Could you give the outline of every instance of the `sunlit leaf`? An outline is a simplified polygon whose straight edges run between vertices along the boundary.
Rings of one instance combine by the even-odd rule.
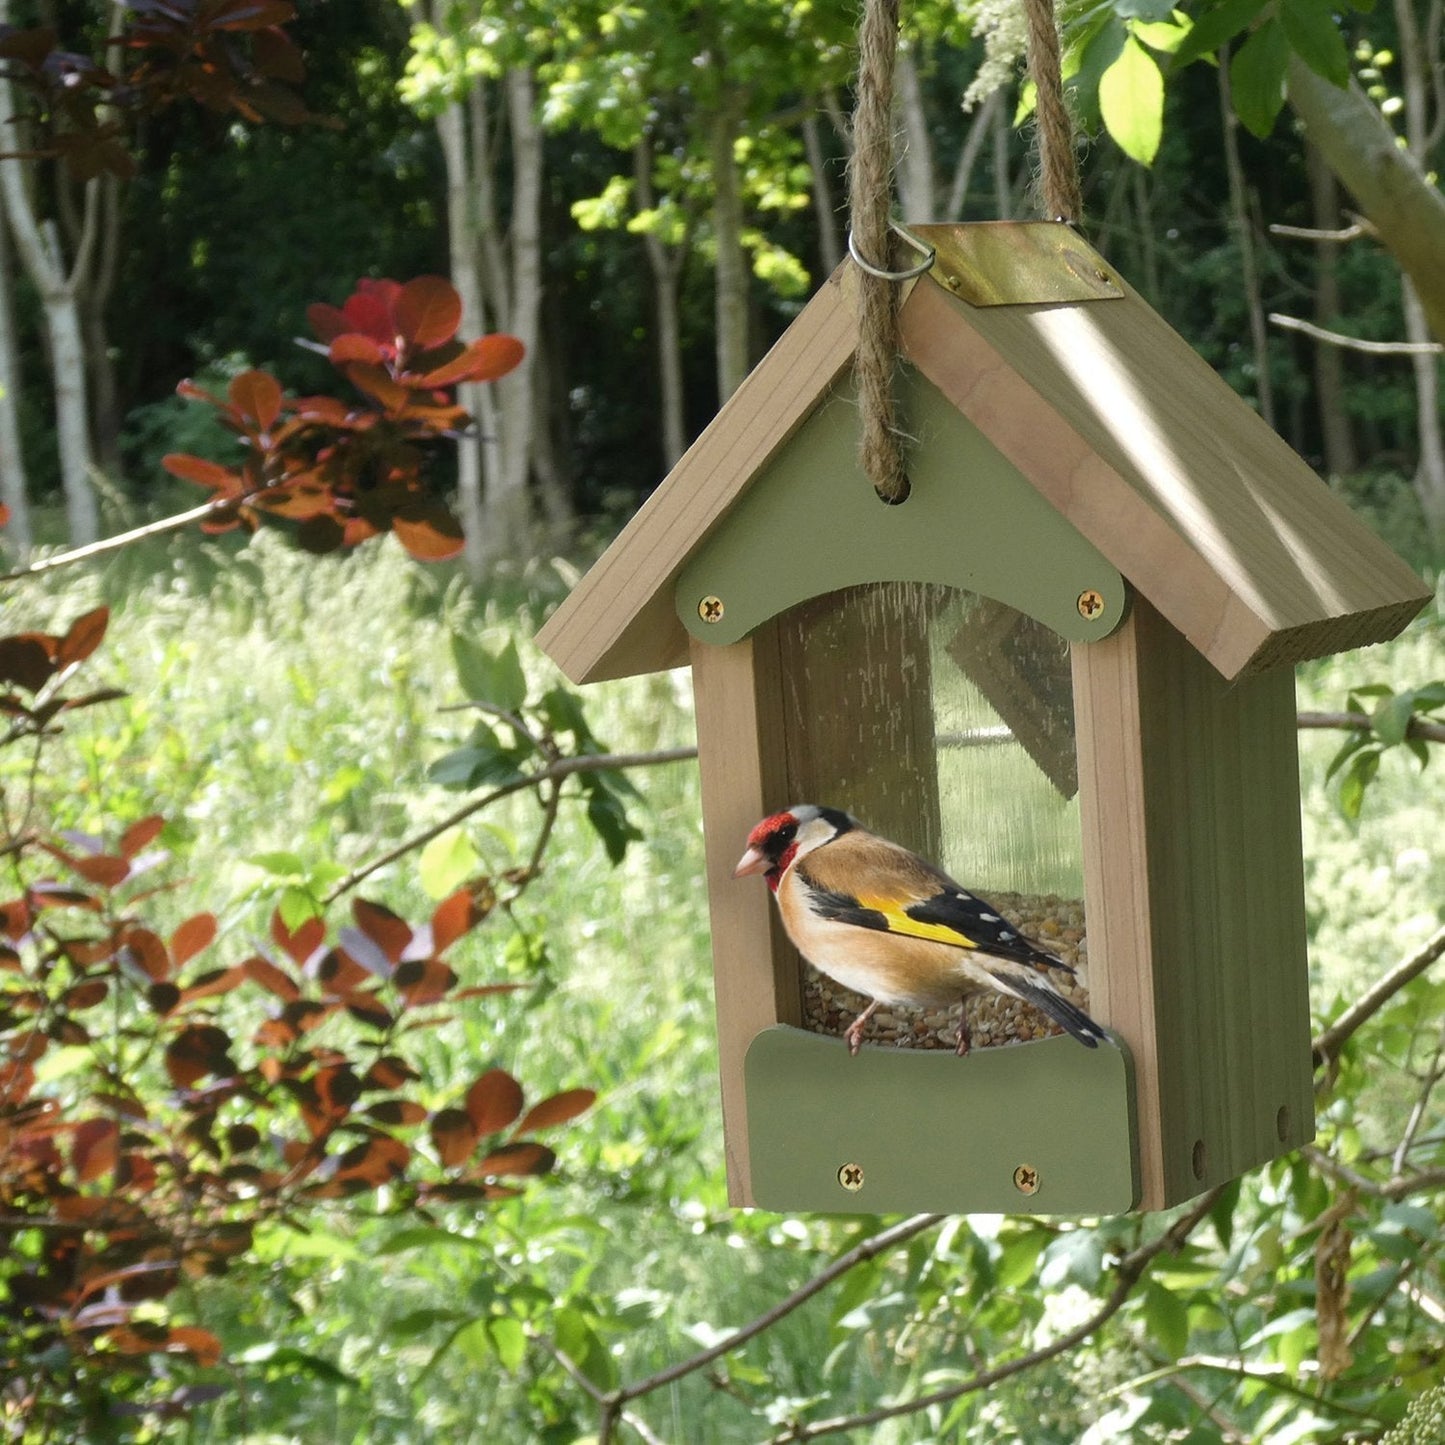
[[[118,845],[119,854],[128,859],[133,859],[135,855],[156,839],[165,826],[165,819],[160,815],[150,815],[127,828],[123,834]]]
[[[72,1137],[71,1154],[77,1175],[82,1183],[91,1183],[114,1170],[118,1157],[119,1131],[114,1120],[97,1118],[83,1121],[76,1129]]]
[[[1101,113],[1110,135],[1127,155],[1145,166],[1152,163],[1161,140],[1164,96],[1163,79],[1157,63],[1132,35],[1126,41],[1118,57],[1101,77],[1098,94]]]
[[[242,415],[254,421],[261,431],[269,431],[279,415],[282,403],[282,390],[275,378],[264,372],[253,369],[242,372],[232,379],[228,387],[228,398]]]
[[[519,1122],[517,1133],[524,1134],[569,1121],[589,1109],[596,1100],[596,1091],[588,1088],[578,1088],[557,1093],[533,1106]]]
[[[491,1134],[507,1128],[518,1119],[523,1109],[524,1098],[522,1088],[515,1078],[504,1070],[493,1068],[481,1075],[469,1088],[465,1102],[466,1112],[479,1135]]]
[[[392,530],[407,552],[418,560],[432,562],[447,561],[459,556],[464,549],[465,539],[460,522],[442,502],[436,502],[410,507],[393,517]]]
[[[503,1145],[492,1151],[474,1166],[473,1173],[484,1176],[521,1176],[546,1174],[554,1167],[556,1156],[550,1148],[529,1141]]]
[[[446,1168],[456,1167],[466,1162],[479,1140],[480,1132],[466,1111],[452,1107],[437,1111],[432,1117],[430,1133],[440,1161]]]
[[[484,897],[480,891],[481,884],[475,884],[458,889],[440,903],[434,912],[431,921],[434,953],[443,954],[459,938],[463,936],[485,918],[495,901],[495,895],[488,884]]]
[[[481,860],[464,828],[455,827],[446,830],[428,843],[418,858],[418,879],[429,897],[445,899],[443,907],[450,904],[460,917],[470,899],[465,890],[458,890],[458,885],[471,876],[479,867]],[[433,918],[433,934],[435,951],[439,953],[471,926],[471,922],[448,936],[445,942],[437,942],[436,914]],[[462,903],[453,902],[459,897],[463,899]]]
[[[57,664],[62,667],[80,662],[91,655],[105,637],[109,619],[109,608],[102,606],[84,614],[73,622],[57,646],[55,656]]]
[[[188,1087],[207,1075],[231,1071],[233,1067],[229,1058],[230,1036],[215,1025],[193,1024],[183,1029],[165,1049],[165,1066],[172,1083],[179,1087]]]
[[[450,340],[460,326],[462,318],[462,303],[458,292],[447,280],[438,276],[423,276],[413,279],[402,286],[393,303],[392,314],[397,332],[411,344],[420,347],[432,347]]]
[[[413,931],[410,924],[384,905],[360,898],[355,898],[352,905],[353,916],[358,926],[383,952],[389,963],[396,964],[412,941]]]
[[[207,912],[195,915],[185,921],[175,930],[170,943],[170,953],[175,967],[179,968],[210,945],[216,937],[218,925],[214,915]]]

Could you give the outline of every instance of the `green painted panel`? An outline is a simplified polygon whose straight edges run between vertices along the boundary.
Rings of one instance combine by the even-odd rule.
[[[751,1043],[744,1064],[753,1195],[758,1206],[781,1211],[853,1213],[932,1212],[1066,1215],[1126,1213],[1138,1197],[1130,1067],[1123,1047],[1090,1050],[1063,1036],[956,1056],[948,1051],[871,1047],[851,1057],[844,1041],[780,1025],[762,1031]],[[1020,1191],[1013,1176],[1021,1166],[1034,1172],[1039,1187],[1032,1195]],[[848,1165],[861,1169],[862,1188],[845,1190],[838,1173]]]
[[[1094,641],[1111,633],[1125,615],[1125,586],[1119,574],[935,387],[911,368],[902,368],[899,389],[902,424],[908,436],[909,499],[894,507],[881,502],[856,461],[858,418],[851,382],[845,381],[824,401],[712,531],[680,572],[674,602],[687,630],[703,641],[724,644],[738,641],[764,621],[808,599],[860,584],[887,581],[938,583],[981,593],[1028,614],[1071,641]],[[1080,597],[1089,591],[1099,594],[1100,603],[1088,618],[1080,613]]]

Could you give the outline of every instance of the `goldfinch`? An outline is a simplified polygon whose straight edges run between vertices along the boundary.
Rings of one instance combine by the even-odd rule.
[[[857,1054],[866,1022],[880,1004],[941,1007],[990,989],[1027,1001],[1043,1012],[1090,1049],[1107,1038],[1102,1028],[1058,990],[1048,975],[1051,968],[1072,975],[1073,969],[1026,938],[980,898],[907,849],[875,835],[842,810],[805,803],[766,818],[753,829],[733,877],[762,873],[771,887],[789,938],[809,962],[839,983],[872,999],[845,1032],[850,1053]],[[966,1055],[971,1045],[966,1021],[961,1021],[956,1052]]]

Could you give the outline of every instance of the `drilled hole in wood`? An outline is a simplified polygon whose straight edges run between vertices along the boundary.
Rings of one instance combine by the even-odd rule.
[[[1202,1139],[1197,1139],[1193,1145],[1192,1154],[1192,1168],[1195,1179],[1201,1181],[1205,1178],[1207,1171],[1206,1145]]]
[[[1291,1121],[1290,1111],[1288,1105],[1281,1105],[1276,1114],[1276,1132],[1280,1142],[1287,1142],[1289,1138]]]

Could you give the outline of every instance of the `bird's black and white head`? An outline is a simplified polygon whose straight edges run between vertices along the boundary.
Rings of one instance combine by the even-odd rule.
[[[843,810],[811,804],[799,804],[760,821],[748,835],[746,851],[734,871],[734,877],[763,873],[772,889],[776,890],[783,875],[795,860],[857,826],[856,821]]]

